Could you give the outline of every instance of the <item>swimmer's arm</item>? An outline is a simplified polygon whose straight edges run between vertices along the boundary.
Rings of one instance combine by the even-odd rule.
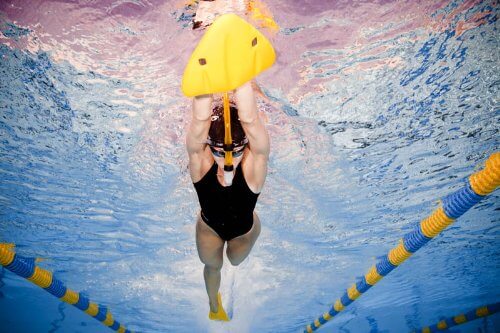
[[[193,99],[192,111],[193,110],[192,118],[186,137],[186,143],[188,154],[192,157],[193,155],[202,153],[205,149],[206,145],[206,139],[207,139],[211,121],[212,109],[212,102],[213,98],[212,95],[201,95],[194,98]]]
[[[256,82],[255,80],[252,80],[251,83],[253,89],[257,96],[264,100],[267,103],[271,103],[271,101],[268,96],[264,93],[260,87]]]
[[[263,123],[258,114],[254,91],[250,82],[248,82],[235,90],[235,97],[238,110],[238,114],[243,128],[248,139],[251,152],[257,157],[262,157],[267,162],[270,150],[270,145],[267,131]]]

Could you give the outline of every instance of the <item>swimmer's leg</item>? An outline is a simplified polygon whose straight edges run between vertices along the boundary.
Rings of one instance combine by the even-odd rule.
[[[228,258],[232,265],[236,266],[240,264],[248,256],[260,233],[261,229],[261,224],[258,217],[254,212],[254,222],[252,227],[250,231],[243,235],[237,237],[228,241],[226,252]]]
[[[217,313],[219,309],[218,295],[218,291],[220,287],[221,277],[221,270],[223,263],[223,253],[224,241],[199,217],[196,226],[196,244],[201,262],[205,265],[204,270],[204,277],[206,289],[209,298],[210,312]]]

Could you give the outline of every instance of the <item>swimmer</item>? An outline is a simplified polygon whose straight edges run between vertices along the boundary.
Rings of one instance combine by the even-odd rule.
[[[193,97],[192,118],[187,134],[186,142],[189,159],[189,169],[191,178],[197,193],[201,208],[196,224],[196,242],[199,258],[204,265],[204,279],[210,307],[209,319],[228,321],[229,319],[222,306],[220,293],[221,271],[223,263],[223,251],[226,244],[226,254],[231,264],[237,266],[248,256],[260,233],[261,227],[260,221],[254,210],[259,195],[263,187],[267,173],[267,167],[270,148],[268,133],[258,114],[254,91],[249,81],[233,91],[235,104],[230,105],[233,164],[233,180],[231,185],[227,184],[224,174],[224,131],[223,106],[216,103],[212,94]]]

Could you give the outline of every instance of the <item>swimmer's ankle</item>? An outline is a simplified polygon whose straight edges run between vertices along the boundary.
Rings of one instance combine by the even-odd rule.
[[[209,301],[209,307],[211,312],[216,313],[217,313],[218,309],[218,303],[216,298],[214,302]]]

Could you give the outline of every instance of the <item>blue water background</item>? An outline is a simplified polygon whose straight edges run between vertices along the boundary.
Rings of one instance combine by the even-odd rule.
[[[207,322],[208,306],[194,240],[194,220],[199,207],[189,178],[183,140],[189,103],[178,94],[169,95],[163,91],[178,86],[179,74],[167,74],[166,83],[123,80],[54,60],[50,52],[32,52],[0,43],[1,74],[0,99],[0,241],[14,243],[21,255],[43,258],[42,265],[73,289],[84,292],[91,300],[108,306],[117,320],[138,332],[297,332],[328,309],[337,297],[438,205],[438,199],[463,186],[468,175],[479,169],[490,154],[499,150],[499,41],[496,3],[484,1],[473,6],[464,16],[490,11],[485,23],[456,36],[453,30],[432,33],[416,30],[404,35],[383,42],[394,46],[374,58],[401,57],[405,66],[367,71],[345,71],[361,62],[375,60],[354,52],[343,54],[338,49],[312,49],[300,57],[310,60],[309,70],[324,81],[325,91],[304,95],[298,102],[290,102],[280,87],[262,86],[276,107],[260,102],[273,141],[268,180],[257,207],[264,228],[249,260],[237,268],[224,267],[222,290],[234,321],[224,326]],[[500,221],[498,192],[490,195],[325,326],[320,332],[404,332],[474,308],[500,300]],[[0,269],[0,332],[109,332],[102,324],[5,269]],[[500,332],[499,314],[449,330],[453,332]],[[3,35],[15,41],[33,33],[1,16]],[[442,10],[450,12],[462,2],[456,0]],[[332,62],[319,60],[326,55],[340,70],[331,69]],[[148,98],[151,91],[164,95],[158,99]],[[172,37],[185,29],[180,22]]]

